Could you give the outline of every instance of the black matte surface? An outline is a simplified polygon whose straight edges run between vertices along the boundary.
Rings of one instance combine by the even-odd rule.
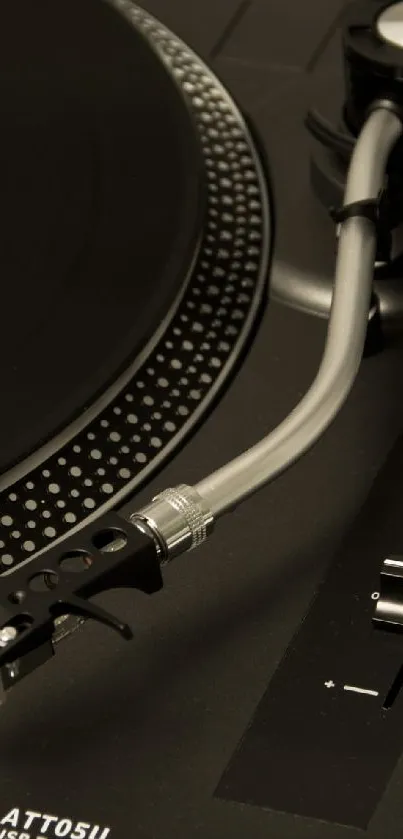
[[[2,160],[0,269],[2,279],[0,349],[2,404],[0,419],[0,470],[4,470],[81,412],[142,348],[161,321],[181,287],[194,252],[202,200],[199,153],[191,123],[180,96],[160,62],[128,23],[105,2],[86,0],[3,3],[0,12],[0,96],[2,103],[1,156]]]
[[[368,499],[338,554],[299,630],[289,647],[255,715],[218,787],[218,797],[365,829],[378,804],[402,750],[403,695],[399,691],[389,707],[388,696],[403,663],[403,634],[376,627],[373,621],[376,603],[372,596],[382,596],[381,575],[384,559],[398,554],[403,544],[403,503],[401,489],[403,470],[403,437],[400,438],[379,474]],[[402,605],[400,590],[395,587],[388,596]]]
[[[111,826],[111,839],[276,839],[349,839],[363,834],[354,829],[214,798],[214,791],[305,612],[318,585],[403,425],[403,341],[399,333],[382,354],[365,361],[347,404],[319,444],[288,473],[220,523],[214,537],[194,555],[181,557],[165,573],[165,589],[150,600],[127,591],[102,597],[103,604],[137,623],[136,639],[127,645],[100,627],[90,626],[59,649],[55,659],[15,689],[0,714],[0,798],[2,811],[18,806]],[[285,61],[271,65],[268,51],[265,64],[247,48],[230,58],[224,31],[233,11],[214,33],[214,17],[225,5],[214,0],[192,3],[177,0],[176,12],[181,18],[181,35],[208,53],[220,39],[222,46],[212,62],[256,120],[269,153],[277,199],[277,244],[273,272],[329,274],[334,264],[334,236],[329,221],[309,192],[308,141],[302,126],[304,111],[318,89],[323,93],[335,65],[335,42],[325,22],[319,27],[310,74],[289,67]],[[249,356],[228,392],[198,433],[137,499],[139,506],[160,488],[183,481],[192,483],[253,443],[277,423],[294,407],[315,374],[323,346],[326,323],[271,304]],[[401,839],[403,827],[403,771],[399,763],[367,830],[368,839]],[[260,5],[256,25],[286,46],[287,33],[280,0]],[[324,0],[305,0],[311,17],[324,21]],[[174,7],[170,0],[160,0],[160,15],[168,21]],[[205,17],[212,23],[206,32]]]
[[[271,68],[275,67],[280,70],[291,69],[301,72],[309,71],[326,35],[345,4],[344,0],[328,0],[323,4],[303,3],[294,4],[293,0],[285,0],[281,3],[268,3],[264,0],[255,0],[245,4],[242,22],[229,37],[225,46],[225,53],[228,57]]]

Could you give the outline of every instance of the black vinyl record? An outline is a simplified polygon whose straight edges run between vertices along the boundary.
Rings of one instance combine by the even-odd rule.
[[[250,129],[231,97],[205,64],[181,41],[149,15],[126,0],[41,0],[33,5],[27,1],[0,10],[0,53],[3,112],[2,157],[7,163],[3,189],[3,295],[0,367],[3,400],[0,422],[0,567],[5,570],[31,557],[99,513],[122,502],[161,465],[205,414],[245,350],[264,298],[271,247],[271,217],[265,169]]]
[[[0,371],[2,390],[0,470],[5,471],[81,413],[145,347],[181,290],[196,247],[205,198],[200,147],[191,118],[162,63],[138,31],[106,3],[95,0],[58,0],[50,2],[3,4],[0,11],[0,78],[2,109],[1,156],[3,161],[1,274],[2,278],[2,326],[0,334]]]

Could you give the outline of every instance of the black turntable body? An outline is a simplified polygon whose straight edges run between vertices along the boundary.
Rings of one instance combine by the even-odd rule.
[[[391,226],[379,240],[364,356],[351,392],[332,423],[300,460],[221,520],[208,540],[209,515],[201,522],[190,488],[274,430],[295,408],[315,378],[325,345],[337,250],[337,228],[345,219],[328,209],[341,205],[352,149],[372,102],[396,96],[390,117],[400,119],[399,14],[388,16],[390,3],[295,0],[143,0],[141,8],[129,0],[25,0],[0,10],[2,110],[2,252],[0,474],[0,661],[2,676],[0,715],[0,839],[194,839],[338,839],[365,834],[372,839],[398,839],[403,833],[403,598],[403,268],[399,251],[400,197],[399,144],[388,169]],[[144,576],[151,529],[144,515],[141,535],[127,521],[163,489],[180,486],[181,494],[164,498],[195,521],[192,550]],[[97,518],[143,555],[135,576],[117,576],[119,542],[108,549],[97,531]],[[374,15],[389,50],[385,60],[371,34]],[[87,575],[90,583],[79,588],[74,580]]]

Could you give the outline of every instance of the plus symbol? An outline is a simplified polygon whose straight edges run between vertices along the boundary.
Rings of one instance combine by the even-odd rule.
[[[327,688],[331,688],[335,687],[335,685],[334,681],[330,680],[329,680],[324,683],[326,687]]]

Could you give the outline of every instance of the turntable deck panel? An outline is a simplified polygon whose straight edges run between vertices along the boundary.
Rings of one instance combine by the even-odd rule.
[[[218,783],[245,732],[279,662],[303,616],[318,584],[403,425],[403,339],[395,336],[382,354],[364,362],[349,402],[317,446],[289,472],[220,524],[214,537],[196,554],[178,559],[165,573],[165,590],[150,599],[128,592],[110,593],[102,600],[135,626],[135,640],[127,645],[99,626],[90,626],[59,649],[55,659],[14,689],[0,715],[1,769],[0,795],[2,811],[18,808],[111,827],[110,839],[269,839],[342,839],[354,835],[353,829],[214,798]],[[316,41],[289,58],[288,22],[294,12],[280,0],[242,4],[228,0],[148,0],[144,5],[208,58],[246,111],[252,114],[269,153],[277,208],[277,239],[273,271],[327,273],[332,270],[334,247],[332,229],[310,192],[308,166],[309,145],[302,124],[304,113],[329,58],[327,36],[342,3],[307,0],[304,4]],[[283,419],[301,397],[316,372],[324,341],[326,323],[271,303],[249,355],[227,393],[194,437],[138,498],[139,505],[164,486],[196,480],[254,442]],[[370,839],[400,839],[403,827],[402,770],[397,770],[366,833]],[[265,58],[264,28],[267,32],[267,56],[275,47],[275,66]],[[316,55],[313,74],[300,70]],[[300,67],[279,66],[282,54]]]

